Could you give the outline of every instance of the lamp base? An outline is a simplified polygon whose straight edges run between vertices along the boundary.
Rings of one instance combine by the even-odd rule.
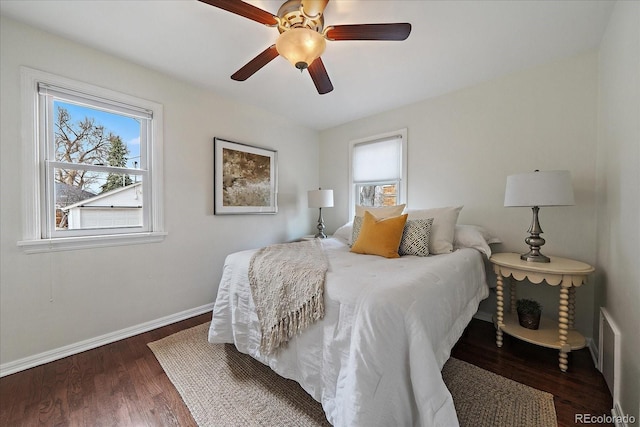
[[[315,236],[315,238],[319,238],[323,239],[328,237],[327,236],[324,231],[325,227],[322,215],[322,208],[319,208],[319,214],[317,228],[318,232]]]
[[[539,207],[535,205],[532,209],[533,216],[531,225],[528,231],[531,234],[525,239],[525,243],[529,244],[530,252],[521,255],[520,258],[525,261],[529,262],[550,263],[550,258],[545,256],[540,253],[540,249],[545,243],[545,239],[540,236],[543,232],[540,226],[538,218]]]
[[[529,262],[548,263],[550,262],[550,258],[546,256],[545,256],[538,251],[531,250],[525,254],[521,254],[520,258],[525,261]]]

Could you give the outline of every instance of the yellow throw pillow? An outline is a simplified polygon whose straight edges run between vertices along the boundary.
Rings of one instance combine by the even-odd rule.
[[[351,252],[363,254],[377,255],[389,258],[399,258],[398,250],[402,237],[404,228],[407,218],[407,214],[383,219],[378,219],[368,211],[365,211],[361,229],[358,237],[351,248]]]

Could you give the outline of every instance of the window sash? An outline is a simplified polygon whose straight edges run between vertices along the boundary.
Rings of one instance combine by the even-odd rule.
[[[144,169],[130,168],[101,165],[95,165],[82,163],[68,162],[46,160],[46,164],[50,167],[64,169],[72,169],[90,171],[111,173],[118,174],[141,175],[148,175],[148,171]]]
[[[44,139],[44,148],[41,159],[41,186],[45,190],[41,192],[41,206],[43,210],[41,217],[41,238],[46,239],[61,237],[94,236],[149,232],[152,227],[151,185],[148,167],[149,147],[148,138],[152,124],[153,111],[72,90],[40,82],[38,86],[38,92],[41,115],[41,130],[40,134]],[[55,171],[58,168],[142,176],[142,226],[67,229],[63,230],[56,229],[56,214]],[[62,101],[133,118],[140,120],[140,169],[126,168],[71,162],[55,161],[54,102],[57,100]]]
[[[55,100],[59,100],[75,104],[94,109],[102,110],[112,113],[135,118],[140,119],[140,117],[136,117],[129,114],[125,111],[121,112],[97,107],[87,102],[78,101],[60,98],[56,96],[43,96],[40,93],[39,100],[41,117],[45,117],[45,122],[41,124],[40,135],[44,135],[46,139],[46,148],[43,152],[44,157],[43,161],[55,161],[55,148],[54,123],[54,104]],[[152,114],[146,119],[142,119],[140,123],[140,157],[139,168],[142,170],[148,170],[150,157],[148,140],[153,131],[151,131],[152,125]],[[103,101],[104,104],[112,101]],[[91,98],[99,99],[93,96]],[[115,104],[120,104],[114,101]]]
[[[151,120],[153,117],[153,111],[142,108],[84,93],[74,90],[40,82],[38,85],[38,94],[43,97],[47,98],[51,100],[55,98],[59,100],[73,103],[92,108],[143,120]]]

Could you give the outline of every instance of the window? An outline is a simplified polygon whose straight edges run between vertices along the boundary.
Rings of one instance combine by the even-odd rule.
[[[161,185],[162,181],[162,105],[24,67],[22,71],[25,133],[25,178],[26,208],[25,240],[19,243],[28,252],[33,252],[158,241],[163,238]]]
[[[350,146],[350,184],[351,216],[356,204],[367,206],[387,206],[406,203],[406,133],[406,128],[398,131],[351,142]]]

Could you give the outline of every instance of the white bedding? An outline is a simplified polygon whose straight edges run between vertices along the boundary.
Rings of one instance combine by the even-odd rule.
[[[248,282],[247,269],[253,250],[234,253],[227,257],[214,308],[209,337],[211,343],[234,343],[238,350],[250,355],[270,367],[281,376],[295,380],[316,400],[321,402],[329,422],[336,426],[457,426],[458,422],[451,396],[441,377],[441,369],[450,355],[450,351],[477,310],[479,302],[488,295],[482,254],[473,249],[460,249],[450,254],[422,258],[409,256],[393,259],[350,253],[348,245],[337,239],[324,239],[323,244],[330,263],[325,286],[325,317],[291,340],[287,347],[269,356],[260,353],[260,329]]]

